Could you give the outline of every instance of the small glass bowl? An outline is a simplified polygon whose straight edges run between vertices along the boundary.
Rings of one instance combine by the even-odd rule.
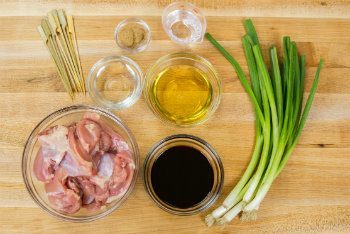
[[[133,53],[141,52],[142,51],[146,49],[149,45],[151,38],[151,31],[147,23],[144,21],[140,19],[136,18],[127,18],[119,23],[116,28],[114,33],[114,37],[117,44],[120,48],[130,52]],[[131,48],[124,46],[123,45],[120,40],[118,36],[120,31],[126,26],[131,24],[135,24],[139,25],[144,29],[145,33],[145,37],[144,41],[137,46],[138,47]]]
[[[95,63],[91,69],[86,82],[87,89],[91,98],[98,104],[108,109],[119,110],[130,107],[138,100],[142,92],[143,86],[143,74],[138,64],[129,58],[124,56],[113,56],[109,57],[106,57]]]
[[[143,179],[145,188],[152,200],[162,209],[170,213],[178,215],[193,215],[201,212],[207,209],[212,205],[213,205],[219,196],[223,185],[224,177],[224,171],[222,163],[220,158],[214,149],[207,142],[200,138],[191,135],[183,134],[179,134],[166,137],[152,147],[145,159],[143,169]],[[170,205],[162,201],[156,194],[152,186],[151,177],[152,166],[161,154],[170,148],[174,147],[176,146],[188,146],[198,150],[206,157],[213,169],[214,175],[214,180],[212,189],[208,195],[199,203],[192,207],[184,209],[178,208]]]
[[[206,20],[204,15],[199,8],[190,3],[178,2],[174,2],[169,5],[164,9],[162,17],[162,23],[164,30],[170,38],[172,40],[177,43],[181,44],[185,44],[198,43],[203,41],[204,35],[206,31]]]
[[[182,127],[194,126],[204,122],[210,118],[215,112],[219,105],[221,97],[221,81],[219,75],[212,64],[209,61],[198,55],[190,53],[174,53],[172,54],[166,55],[157,60],[155,64],[149,68],[145,76],[145,87],[144,92],[145,98],[149,107],[158,118],[166,123]],[[212,97],[206,112],[203,117],[193,122],[181,122],[171,119],[165,114],[161,111],[157,104],[156,98],[154,96],[152,92],[155,84],[156,79],[160,72],[164,71],[168,67],[175,65],[186,65],[193,66],[201,71],[206,74],[209,82],[212,88]]]
[[[126,125],[117,117],[112,113],[103,109],[95,107],[82,105],[78,105],[76,106],[70,106],[56,111],[44,118],[33,130],[28,138],[24,148],[22,160],[22,174],[26,188],[29,193],[38,206],[51,215],[64,220],[75,222],[82,222],[91,221],[105,217],[121,206],[131,193],[135,185],[137,177],[139,165],[139,152],[136,140]],[[135,168],[131,184],[123,196],[115,201],[105,205],[105,207],[95,211],[89,210],[82,208],[77,213],[71,214],[60,212],[52,208],[44,188],[44,183],[37,180],[33,170],[34,162],[37,153],[40,147],[40,143],[38,141],[38,134],[44,130],[58,124],[68,125],[81,119],[83,115],[88,112],[96,113],[100,115],[102,120],[110,126],[114,130],[124,138],[133,154],[133,158],[135,163]]]

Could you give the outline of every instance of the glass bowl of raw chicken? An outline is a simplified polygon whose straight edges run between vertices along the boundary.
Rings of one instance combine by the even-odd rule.
[[[80,222],[96,220],[109,214],[118,208],[129,196],[135,184],[139,165],[139,153],[137,144],[131,132],[121,120],[110,112],[96,107],[79,105],[67,107],[59,110],[46,117],[34,128],[27,141],[24,149],[22,163],[22,173],[27,190],[38,205],[50,214],[65,220]]]

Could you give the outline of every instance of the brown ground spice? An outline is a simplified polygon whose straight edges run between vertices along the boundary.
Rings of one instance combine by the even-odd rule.
[[[146,38],[146,32],[141,25],[134,23],[136,24],[130,24],[125,26],[119,31],[118,36],[119,42],[121,45],[121,46],[129,48],[136,48],[141,44],[143,43]]]

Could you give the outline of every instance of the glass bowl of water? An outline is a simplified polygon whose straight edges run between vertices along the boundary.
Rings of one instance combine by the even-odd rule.
[[[180,44],[185,44],[198,43],[203,41],[203,38],[206,31],[206,21],[205,17],[201,11],[194,5],[189,3],[176,2],[167,6],[164,10],[162,17],[162,21],[163,27],[165,31],[172,40]]]
[[[138,64],[130,58],[123,56],[112,56],[103,58],[95,63],[91,69],[86,82],[87,89],[91,98],[98,104],[106,108],[114,110],[120,110],[132,106],[139,98],[142,92],[143,86],[143,74]]]

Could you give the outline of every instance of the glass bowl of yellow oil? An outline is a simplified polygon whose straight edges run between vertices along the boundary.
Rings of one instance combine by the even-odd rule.
[[[146,82],[144,94],[150,108],[158,118],[166,122],[180,126],[193,126],[204,122],[214,113],[220,103],[221,93],[221,82],[218,74],[214,67],[209,61],[198,55],[190,53],[175,53],[161,57],[148,71],[146,75]]]

